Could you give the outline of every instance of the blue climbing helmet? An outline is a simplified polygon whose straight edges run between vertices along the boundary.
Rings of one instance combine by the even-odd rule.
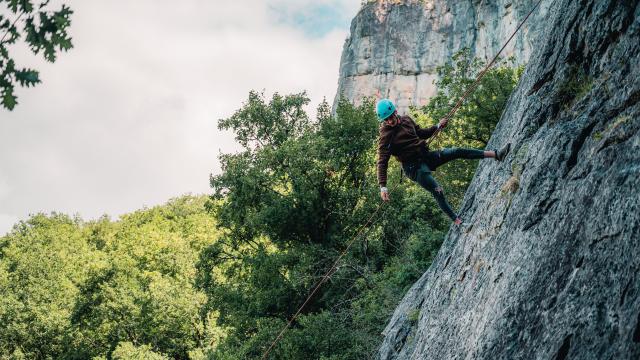
[[[396,111],[396,108],[392,101],[388,99],[381,99],[377,104],[376,110],[379,122],[382,122],[390,116]]]

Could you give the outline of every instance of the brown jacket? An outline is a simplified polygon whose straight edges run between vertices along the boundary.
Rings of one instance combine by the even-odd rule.
[[[433,135],[437,129],[437,125],[423,129],[413,121],[409,116],[402,116],[399,123],[395,126],[390,126],[384,123],[380,126],[378,144],[378,151],[377,174],[380,186],[386,186],[388,162],[392,154],[400,163],[413,161],[419,158],[423,151],[427,150],[425,140]]]

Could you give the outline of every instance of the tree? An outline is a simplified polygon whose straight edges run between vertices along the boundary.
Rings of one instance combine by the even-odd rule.
[[[16,225],[11,233],[0,238],[0,358],[69,359],[96,358],[253,359],[259,358],[337,257],[352,240],[356,240],[331,277],[319,290],[270,354],[273,359],[353,360],[374,357],[380,334],[404,292],[422,275],[439,249],[450,224],[428,192],[409,181],[399,182],[397,161],[390,162],[390,182],[394,184],[392,200],[367,224],[380,203],[375,164],[378,127],[371,100],[357,107],[341,99],[334,115],[326,102],[319,104],[317,119],[311,119],[303,109],[310,103],[305,93],[267,97],[251,91],[247,101],[231,118],[220,120],[219,128],[233,131],[242,148],[239,152],[221,155],[222,173],[211,178],[213,198],[185,196],[158,207],[137,211],[112,222],[106,218],[90,222],[58,214],[34,216]],[[489,85],[499,89],[511,89],[518,70],[497,68],[486,76],[492,83],[479,89],[478,107],[467,104],[437,141],[440,146],[483,146],[456,129],[481,128],[481,121],[496,121],[509,94],[491,95]],[[414,110],[419,121],[433,123],[445,113],[474,74],[467,61],[448,67],[438,97],[422,111]],[[443,187],[458,189],[450,199],[459,202],[477,165],[460,160],[438,170],[437,176],[444,177]],[[493,125],[479,135],[488,140]],[[366,223],[363,233],[354,238]]]
[[[75,334],[69,321],[70,316],[78,290],[77,284],[86,280],[86,268],[90,267],[96,258],[80,227],[80,220],[57,214],[51,216],[37,215],[15,226],[12,233],[0,239],[0,324],[0,358],[19,358],[19,353],[28,358],[57,357],[62,354]]]
[[[514,57],[497,62],[484,76],[475,90],[470,94],[451,120],[450,125],[446,132],[448,143],[455,142],[459,145],[463,144],[471,146],[485,146],[506,105],[507,100],[515,87],[523,71],[523,67],[514,67]],[[476,81],[476,77],[486,64],[482,60],[472,57],[470,50],[465,48],[455,53],[452,59],[454,63],[448,63],[436,69],[439,79],[436,83],[438,89],[437,93],[422,110],[425,114],[434,119],[439,119],[445,116],[469,87]]]
[[[9,51],[9,46],[14,44],[22,37],[34,54],[42,53],[46,61],[55,62],[58,51],[67,51],[73,47],[72,42],[67,30],[71,22],[70,18],[73,12],[69,7],[63,4],[58,10],[49,10],[50,0],[36,2],[29,0],[0,0],[0,7],[7,7],[9,14],[0,14],[0,65],[0,104],[8,110],[13,110],[17,104],[17,97],[15,93],[15,85],[18,84],[23,87],[34,86],[40,82],[39,74],[37,70],[18,66]]]
[[[302,108],[310,102],[305,93],[284,96],[276,94],[269,100],[261,93],[251,92],[247,101],[230,118],[219,121],[219,128],[234,132],[243,151],[221,155],[222,173],[211,178],[215,204],[212,208],[223,231],[222,239],[201,253],[197,283],[209,296],[208,308],[220,311],[219,326],[229,329],[228,338],[211,354],[212,359],[258,359],[322,276],[379,204],[375,164],[378,125],[370,99],[357,108],[342,99],[333,116],[326,102],[319,105],[317,119],[311,120]],[[319,290],[271,353],[273,359],[357,359],[374,357],[381,331],[403,293],[425,270],[438,250],[450,223],[437,206],[429,193],[407,181],[395,187],[391,202],[358,239],[328,281]],[[462,108],[439,139],[437,146],[485,146],[521,73],[504,62],[486,75],[477,91]],[[432,124],[444,115],[472,81],[483,64],[465,51],[456,55],[454,63],[440,68],[439,93],[425,108],[412,110],[418,121]],[[455,190],[449,195],[453,203],[460,202],[478,163],[452,162],[437,172],[444,185]],[[398,164],[394,160],[389,168],[393,183],[397,183]]]
[[[207,351],[216,346],[225,331],[215,326],[216,312],[202,312],[207,296],[194,287],[195,267],[200,251],[215,242],[217,235],[215,220],[205,210],[206,197],[185,196],[164,205],[127,214],[119,221],[113,222],[105,218],[90,223],[57,214],[49,216],[38,214],[16,225],[11,233],[0,239],[0,358],[58,359],[119,358],[149,358],[202,359]]]
[[[251,92],[247,102],[232,116],[219,122],[219,128],[232,130],[243,148],[241,152],[221,155],[223,173],[211,178],[215,203],[212,209],[224,231],[221,240],[203,252],[200,259],[198,283],[209,297],[209,308],[220,310],[219,325],[230,329],[229,335],[213,355],[213,359],[239,359],[258,358],[344,248],[379,205],[375,163],[378,123],[370,100],[357,108],[344,100],[340,101],[334,117],[326,103],[319,104],[317,119],[311,120],[302,108],[310,102],[304,93],[284,96],[276,94],[269,100],[261,93]],[[354,309],[374,309],[373,303],[385,297],[382,314],[389,313],[401,291],[386,292],[387,286],[375,287],[376,273],[380,272],[407,248],[413,248],[411,237],[422,244],[439,243],[442,233],[435,237],[431,227],[441,223],[441,214],[410,203],[416,200],[422,204],[433,200],[405,183],[396,191],[393,202],[386,207],[393,218],[378,216],[340,264],[339,269],[317,293],[293,327],[272,352],[272,357],[282,359],[316,358],[337,359],[357,359],[369,357],[387,316],[360,316]],[[410,258],[393,268],[403,273],[380,278],[381,282],[392,277],[401,290],[420,275],[432,254],[424,253],[419,266]]]
[[[469,96],[450,121],[448,126],[431,145],[431,148],[456,147],[485,148],[493,131],[505,108],[510,95],[515,88],[523,71],[523,66],[515,67],[513,58],[498,61],[484,76],[475,90]],[[475,81],[478,74],[486,65],[482,60],[472,57],[470,49],[462,49],[453,55],[452,62],[436,68],[439,80],[435,83],[439,91],[422,109],[413,109],[411,114],[421,122],[431,124],[447,115],[458,100]],[[477,166],[477,161],[455,161],[447,164],[437,170],[436,177],[442,180],[442,184],[447,184],[447,197],[456,207],[462,199]]]

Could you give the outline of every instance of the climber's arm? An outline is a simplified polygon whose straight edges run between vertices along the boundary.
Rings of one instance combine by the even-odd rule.
[[[434,135],[438,128],[438,126],[436,125],[426,128],[421,128],[416,122],[412,120],[416,133],[417,136],[422,139],[426,139],[429,138]]]
[[[380,186],[381,192],[381,197],[384,201],[388,201],[389,199],[388,191],[386,186],[387,184],[387,177],[388,163],[390,159],[391,155],[391,151],[389,146],[388,141],[389,136],[383,136],[381,131],[378,142],[378,150],[377,173],[378,181]]]
[[[428,128],[422,128],[414,121],[414,125],[416,132],[417,136],[422,139],[427,139],[431,137],[435,134],[438,129],[446,127],[448,123],[448,119],[443,119],[436,125],[432,126]]]

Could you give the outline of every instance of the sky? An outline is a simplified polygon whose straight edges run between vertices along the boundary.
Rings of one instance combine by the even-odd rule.
[[[239,149],[230,133],[217,130],[217,120],[231,116],[246,100],[250,90],[264,91],[269,98],[275,91],[284,94],[306,91],[311,99],[310,112],[325,98],[332,102],[337,88],[340,54],[352,20],[360,6],[360,0],[238,0],[234,1],[190,0],[66,0],[74,11],[70,30],[75,48],[51,64],[32,54],[22,45],[12,46],[11,51],[19,65],[39,69],[42,83],[34,88],[17,88],[19,105],[12,113],[0,107],[0,236],[9,231],[16,222],[27,219],[30,214],[60,212],[90,220],[106,214],[115,219],[121,214],[164,203],[171,198],[187,194],[210,193],[209,175],[220,173],[218,155]]]

